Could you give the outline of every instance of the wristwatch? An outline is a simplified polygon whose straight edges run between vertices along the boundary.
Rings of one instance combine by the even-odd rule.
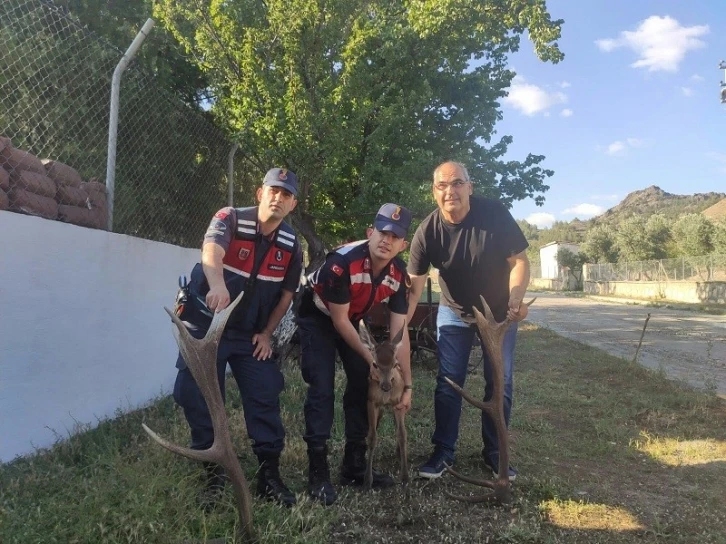
[[[405,392],[406,391],[413,390],[413,387],[414,386],[406,384],[408,385],[404,385],[403,391]]]

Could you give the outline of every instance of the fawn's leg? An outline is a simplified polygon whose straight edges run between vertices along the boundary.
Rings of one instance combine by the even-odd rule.
[[[368,410],[369,431],[367,439],[368,453],[364,483],[363,487],[364,491],[370,491],[372,487],[373,475],[373,461],[374,453],[377,443],[377,429],[380,419],[379,415],[380,409],[370,399],[367,404]]]

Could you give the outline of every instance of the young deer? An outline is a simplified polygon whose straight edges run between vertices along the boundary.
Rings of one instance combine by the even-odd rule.
[[[364,491],[370,491],[372,486],[372,470],[374,453],[377,443],[377,429],[383,414],[383,408],[387,406],[393,407],[399,404],[404,391],[404,383],[399,363],[396,358],[396,352],[402,342],[405,324],[393,339],[376,345],[362,319],[359,325],[359,335],[362,342],[374,355],[374,366],[379,378],[369,380],[368,395],[368,409],[369,431],[367,440],[369,449],[364,486]],[[407,435],[405,425],[405,411],[394,409],[397,449],[400,460],[400,475],[401,481],[405,486],[409,481],[407,457]]]
[[[506,504],[510,500],[509,473],[509,455],[508,432],[506,426],[503,407],[504,393],[504,376],[502,351],[504,336],[512,321],[507,317],[504,321],[497,323],[486,301],[481,297],[484,310],[484,315],[475,307],[474,311],[478,330],[492,364],[493,393],[491,399],[486,402],[476,399],[447,377],[445,380],[468,402],[489,415],[495,423],[496,433],[499,444],[499,465],[497,471],[498,476],[496,480],[482,480],[463,476],[448,466],[448,471],[459,480],[493,490],[494,492],[483,496],[469,497],[461,497],[445,492],[449,497],[469,502],[483,502],[494,501]],[[534,302],[535,298],[525,304],[529,306]]]
[[[164,308],[176,326],[174,333],[182,355],[196,382],[207,404],[212,420],[214,435],[214,442],[208,450],[194,450],[173,444],[162,438],[144,424],[143,429],[160,445],[173,452],[197,461],[204,461],[221,465],[232,483],[236,499],[240,523],[239,528],[240,536],[245,540],[254,540],[250,492],[232,442],[216,369],[217,351],[222,333],[230,315],[241,299],[243,292],[227,308],[215,314],[206,336],[198,340],[192,337],[178,316],[168,308]]]

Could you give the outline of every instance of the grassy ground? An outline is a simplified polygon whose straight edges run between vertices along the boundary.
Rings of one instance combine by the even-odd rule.
[[[511,431],[513,462],[521,473],[513,487],[513,503],[505,507],[463,504],[447,498],[442,491],[477,494],[480,490],[446,477],[431,483],[414,480],[405,494],[400,488],[365,495],[347,489],[333,507],[325,508],[304,500],[307,460],[302,439],[304,385],[294,364],[285,368],[287,384],[283,401],[289,441],[283,456],[283,473],[289,486],[300,495],[301,503],[290,512],[255,500],[254,513],[259,542],[341,543],[468,542],[515,543],[625,542],[726,543],[726,402],[673,384],[661,376],[530,325],[521,326],[515,375],[515,405]],[[48,452],[0,467],[0,541],[4,543],[170,543],[215,538],[233,541],[236,519],[231,489],[214,511],[206,513],[196,505],[201,473],[198,466],[153,444],[141,429],[141,422],[182,445],[189,439],[182,414],[168,397],[149,408],[121,417],[65,441]],[[418,361],[415,377],[415,407],[407,418],[412,468],[428,456],[432,429],[434,374],[431,361]],[[464,406],[457,464],[462,473],[480,477],[487,474],[480,458],[479,415],[472,407]],[[233,386],[228,395],[232,426],[248,477],[253,480],[256,465],[246,442],[240,402]],[[390,415],[385,418],[377,465],[394,473],[397,468]],[[333,466],[337,469],[343,448],[340,405],[331,445]],[[481,372],[474,372],[466,386],[473,391],[482,391]]]

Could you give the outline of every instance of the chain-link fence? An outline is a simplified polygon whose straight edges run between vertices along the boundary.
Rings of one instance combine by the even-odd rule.
[[[596,281],[726,281],[726,255],[715,254],[703,256],[624,263],[586,264],[584,272],[585,280]]]
[[[105,185],[108,137],[111,77],[123,53],[82,28],[73,18],[46,0],[1,0],[0,5],[0,208],[97,228],[106,228],[108,215]],[[132,66],[122,75],[115,182],[113,231],[189,247],[199,247],[206,225],[215,211],[226,203],[226,173],[231,144],[203,113],[192,109],[157,84],[153,77]]]

